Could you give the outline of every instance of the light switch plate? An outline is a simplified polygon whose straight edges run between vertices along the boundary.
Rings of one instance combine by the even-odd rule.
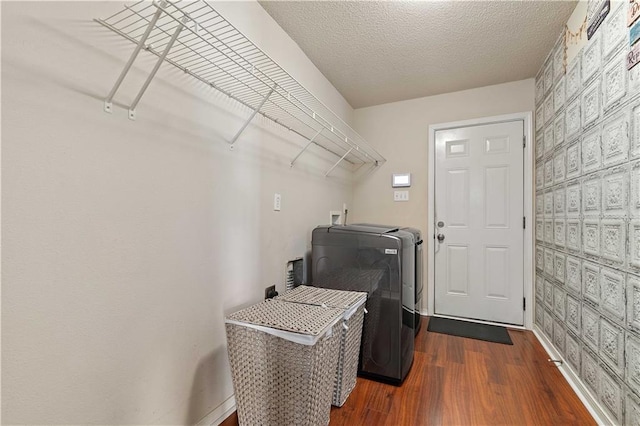
[[[394,191],[394,201],[398,202],[399,201],[409,201],[409,191],[405,190],[401,191]]]
[[[274,203],[273,210],[276,211],[280,211],[281,209],[281,194],[277,193],[275,193],[274,196]]]

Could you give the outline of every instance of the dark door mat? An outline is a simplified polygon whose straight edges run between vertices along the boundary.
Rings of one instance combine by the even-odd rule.
[[[514,345],[505,327],[490,325],[476,323],[437,317],[430,317],[427,331],[463,337],[504,344]]]

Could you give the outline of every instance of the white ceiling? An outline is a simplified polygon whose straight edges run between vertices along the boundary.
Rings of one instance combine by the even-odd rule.
[[[484,86],[534,77],[561,34],[564,26],[578,1],[548,1],[532,0],[510,1],[451,1],[260,1],[261,5],[290,36],[354,108],[362,107]]]

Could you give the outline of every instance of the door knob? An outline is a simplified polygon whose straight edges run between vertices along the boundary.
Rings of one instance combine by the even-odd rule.
[[[437,237],[438,241],[441,243],[444,241],[445,237],[443,234],[438,234]]]

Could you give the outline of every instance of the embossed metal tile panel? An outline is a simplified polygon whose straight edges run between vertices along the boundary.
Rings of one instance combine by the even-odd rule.
[[[566,335],[565,344],[565,355],[569,365],[574,371],[578,375],[580,374],[581,354],[581,347],[580,343],[579,338],[569,331],[568,331]]]
[[[567,67],[565,76],[547,76],[548,62],[536,79],[536,88],[553,80],[553,87],[544,86],[544,93],[537,93],[536,109],[544,122],[536,124],[536,166],[536,202],[543,204],[536,209],[536,288],[536,302],[543,306],[535,312],[536,322],[605,410],[617,424],[631,424],[640,420],[640,66],[628,71],[624,62],[629,43],[626,15],[627,2],[612,2],[612,9],[600,28]],[[555,58],[558,52],[554,49],[549,58]]]

